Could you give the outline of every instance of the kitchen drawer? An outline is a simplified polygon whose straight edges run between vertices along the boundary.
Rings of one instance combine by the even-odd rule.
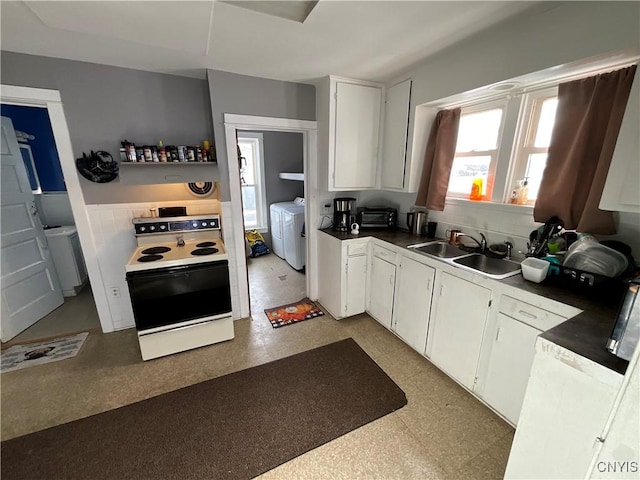
[[[395,265],[396,261],[397,254],[393,251],[388,249],[374,244],[372,250],[373,256],[379,258]]]
[[[367,248],[368,242],[359,242],[355,243],[349,243],[347,247],[347,254],[350,256],[359,255],[363,255],[367,254]]]
[[[539,330],[545,331],[558,325],[567,319],[559,315],[521,301],[506,295],[502,295],[500,303],[499,311],[511,317]]]

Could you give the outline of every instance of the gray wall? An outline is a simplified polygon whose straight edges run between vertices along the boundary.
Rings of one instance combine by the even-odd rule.
[[[119,141],[126,139],[139,143],[157,144],[160,139],[166,144],[199,144],[206,139],[213,141],[212,123],[207,81],[184,77],[53,58],[21,54],[2,51],[1,58],[1,84],[60,90],[75,157],[91,150],[106,150],[119,159]],[[107,184],[95,184],[80,176],[85,202],[89,204],[177,200],[194,198],[186,189],[176,185],[121,185],[117,179]]]
[[[428,131],[414,131],[415,110],[418,105],[551,67],[624,50],[640,51],[640,4],[634,2],[541,2],[537,15],[526,13],[498,25],[429,58],[401,76],[392,80],[389,85],[406,78],[412,78],[409,155],[413,136],[428,136]],[[470,232],[483,229],[484,224],[491,227],[496,217],[503,214],[490,209],[478,210],[473,201],[465,206],[457,208],[446,207],[444,212],[430,212],[430,217],[439,222],[438,234],[445,235],[440,225],[452,224]],[[373,191],[362,191],[358,196],[360,204],[388,204],[398,207],[400,221],[404,224],[405,214],[415,203],[416,194]],[[619,234],[607,238],[620,240],[632,246],[635,256],[640,258],[640,223],[638,214],[620,213],[619,218]],[[530,216],[524,216],[501,233],[508,235],[520,230],[528,232],[537,225]],[[526,250],[526,238],[522,237],[516,249]],[[497,234],[489,234],[490,241],[504,240]]]
[[[211,107],[213,118],[213,123],[221,184],[222,201],[229,201],[228,174],[224,122],[224,114],[228,113],[302,120],[315,120],[315,87],[311,85],[280,81],[235,74],[216,70],[208,70],[207,74],[211,96]]]
[[[270,213],[269,206],[273,203],[291,201],[296,197],[304,197],[304,182],[299,181],[285,180],[278,177],[281,172],[299,173],[303,172],[303,137],[302,133],[265,131],[259,133],[263,133],[265,179],[265,190],[269,229],[270,227]],[[270,232],[263,234],[267,243],[271,248]]]

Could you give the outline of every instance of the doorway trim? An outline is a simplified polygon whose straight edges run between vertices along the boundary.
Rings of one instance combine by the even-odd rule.
[[[5,85],[0,85],[0,102],[9,104],[40,107],[46,108],[48,112],[72,211],[82,250],[95,303],[103,332],[110,332],[114,331],[104,284],[98,261],[98,255],[88,214],[79,179],[76,172],[74,155],[67,123],[59,91],[46,89]]]
[[[237,276],[238,294],[238,310],[242,319],[250,315],[249,289],[244,236],[241,192],[236,140],[237,131],[249,130],[291,132],[303,134],[303,171],[305,175],[304,189],[305,201],[305,229],[307,241],[306,258],[307,271],[312,273],[305,275],[307,296],[312,299],[317,299],[317,276],[313,274],[317,268],[317,236],[311,219],[319,218],[318,190],[316,185],[317,173],[317,122],[313,121],[234,114],[224,114],[225,136],[226,142],[233,237],[233,248],[232,253],[235,258],[235,268]]]

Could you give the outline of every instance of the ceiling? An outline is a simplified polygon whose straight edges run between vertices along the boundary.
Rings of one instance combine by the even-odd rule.
[[[253,8],[245,2],[225,1],[164,1],[118,2],[108,1],[58,2],[0,1],[2,50],[204,78],[206,68],[280,80],[309,82],[329,74],[373,81],[386,81],[427,57],[459,41],[529,9],[538,2],[518,1],[357,1],[323,0],[316,2],[290,2],[293,8],[295,3],[306,4],[302,22],[288,19],[282,9],[285,2],[271,2],[274,8]]]

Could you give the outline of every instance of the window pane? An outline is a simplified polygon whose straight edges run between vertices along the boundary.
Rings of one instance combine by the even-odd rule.
[[[552,131],[555,120],[555,115],[558,102],[556,98],[545,99],[542,104],[539,122],[537,126],[534,144],[535,147],[548,147],[549,145]]]
[[[448,192],[468,195],[470,194],[473,180],[478,176],[483,177],[483,189],[482,194],[486,195],[486,189],[488,173],[491,160],[491,156],[475,156],[471,157],[455,157],[450,176]]]
[[[245,228],[254,228],[258,226],[257,218],[256,199],[256,188],[253,186],[242,186],[243,214],[244,218]]]
[[[546,164],[547,154],[545,153],[539,153],[535,154],[529,154],[526,177],[528,177],[528,200],[535,200],[537,197],[542,176]]]
[[[494,109],[485,111],[463,115],[461,116],[458,134],[456,150],[458,152],[482,151],[493,150],[497,148],[498,137],[502,114],[502,109]]]
[[[241,169],[240,173],[241,179],[242,184],[247,185],[251,185],[255,184],[255,164],[254,147],[252,142],[247,142],[239,141],[240,150],[242,155],[245,159],[245,161],[241,163]]]

